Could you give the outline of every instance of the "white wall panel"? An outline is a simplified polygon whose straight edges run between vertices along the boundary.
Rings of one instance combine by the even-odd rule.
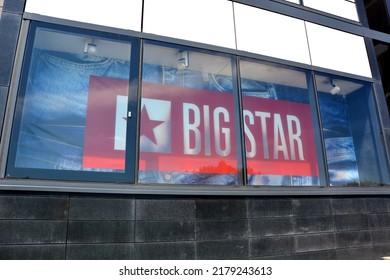
[[[304,5],[308,7],[323,11],[331,14],[350,19],[355,21],[359,21],[358,15],[357,13],[356,4],[351,2],[352,1],[340,0],[304,0]]]
[[[294,3],[299,4],[300,4],[300,1],[298,0],[285,0],[285,1]]]
[[[305,29],[304,21],[249,6],[235,3],[234,6],[236,25],[237,47],[240,50],[279,58],[307,64],[310,64],[310,59]]]
[[[130,30],[140,31],[141,27],[142,7],[142,0],[112,0],[108,1],[104,0],[57,0],[53,1],[43,0],[27,0],[25,11],[31,13],[77,21]]]
[[[224,0],[145,0],[143,31],[149,33],[208,44],[231,48],[235,48],[234,27],[232,2]]]
[[[349,73],[368,77],[372,77],[371,70],[363,37],[340,31],[308,22],[306,23],[312,63],[312,65]]]

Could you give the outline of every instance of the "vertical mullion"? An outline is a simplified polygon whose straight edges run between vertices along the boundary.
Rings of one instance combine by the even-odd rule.
[[[130,68],[129,86],[128,101],[128,113],[131,113],[131,117],[128,116],[127,128],[126,133],[126,157],[125,172],[129,179],[125,181],[129,181],[133,184],[137,178],[138,170],[137,171],[138,163],[138,143],[139,127],[138,123],[139,115],[138,117],[139,108],[138,104],[139,102],[141,74],[141,46],[139,38],[131,41]]]
[[[326,149],[324,136],[323,131],[323,127],[321,114],[319,101],[318,94],[315,77],[315,72],[307,72],[306,77],[307,75],[308,89],[309,99],[312,115],[314,119],[314,126],[315,140],[319,139],[320,143],[315,145],[316,149],[318,166],[319,170],[319,175],[320,185],[330,186],[330,181],[327,162]]]
[[[238,179],[240,185],[247,185],[247,178],[246,157],[245,150],[246,152],[245,141],[245,137],[243,121],[244,121],[242,112],[243,112],[242,96],[241,91],[240,71],[239,66],[239,58],[235,56],[235,59],[232,59],[232,70],[233,90],[236,96],[234,100],[235,120],[235,127],[237,132],[235,138],[236,136],[237,149],[236,154],[237,152],[238,168]]]

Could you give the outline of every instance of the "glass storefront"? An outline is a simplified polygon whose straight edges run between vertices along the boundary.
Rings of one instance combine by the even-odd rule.
[[[31,35],[29,59],[25,63],[25,74],[22,89],[18,103],[18,119],[15,129],[15,153],[11,160],[16,170],[46,170],[51,175],[50,171],[77,171],[121,173],[125,172],[125,149],[127,122],[127,95],[136,95],[136,92],[129,92],[131,45],[130,40],[118,37],[114,39],[107,38],[98,34],[73,32],[37,26]]]
[[[223,185],[237,184],[238,180],[237,176],[238,172],[235,135],[236,131],[235,124],[237,114],[234,110],[234,99],[237,93],[233,91],[232,64],[232,58],[178,48],[164,47],[145,43],[144,48],[142,80],[141,124],[140,131],[139,182],[144,183],[218,184]]]
[[[132,37],[43,23],[33,22],[30,28],[15,115],[7,171],[8,178],[24,178],[124,182],[135,184],[266,186],[368,186],[388,183],[387,161],[382,143],[372,83],[324,74],[310,70],[219,52],[149,40],[142,40]]]
[[[341,185],[354,186],[358,185],[370,186],[382,184],[386,182],[387,172],[387,168],[383,144],[381,143],[379,125],[371,84],[359,81],[319,74],[315,76],[320,108],[323,134],[325,145],[326,156],[330,185],[336,186]]]
[[[243,105],[243,114],[245,134],[247,175],[249,185],[320,185],[319,171],[316,147],[316,143],[320,143],[320,139],[316,140],[314,126],[318,124],[316,114],[312,114],[310,100],[313,93],[308,91],[308,74],[304,71],[258,62],[240,61],[241,86]]]

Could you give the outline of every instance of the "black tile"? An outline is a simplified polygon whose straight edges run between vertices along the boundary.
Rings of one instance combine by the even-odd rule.
[[[339,260],[370,260],[374,259],[373,254],[373,249],[370,245],[370,247],[354,248],[350,248],[346,249],[336,250],[336,258]]]
[[[118,243],[114,244],[67,244],[66,259],[71,260],[129,260],[134,259],[134,244],[124,243]]]
[[[314,233],[329,232],[333,232],[335,228],[334,224],[334,220],[332,216],[310,216],[308,217],[298,217],[295,219],[296,223],[296,229],[297,233]]]
[[[195,202],[191,199],[136,199],[136,220],[142,220],[151,221],[153,220],[157,221],[164,220],[186,220],[195,218]]]
[[[335,234],[336,238],[336,240],[337,248],[354,247],[368,246],[372,245],[371,240],[371,235],[369,231],[352,231],[348,232],[340,232]]]
[[[6,12],[3,10],[0,21],[0,66],[0,86],[9,87],[10,82],[16,49],[18,35],[21,22],[21,15],[14,14]]]
[[[247,238],[248,232],[247,220],[241,219],[237,220],[234,219],[230,220],[198,220],[196,227],[196,240],[209,240],[232,239],[240,239]]]
[[[366,202],[367,208],[368,213],[389,213],[390,211],[390,198],[386,197],[381,197],[379,198],[375,197],[373,198],[366,198]]]
[[[306,198],[302,199],[295,199],[293,200],[294,210],[294,215],[299,216],[327,216],[331,215],[331,208],[330,199],[326,198],[320,198],[322,199],[314,198]]]
[[[28,195],[30,196],[22,195],[2,195],[0,198],[0,219],[43,219],[47,220],[54,219],[56,220],[65,219],[68,217],[68,201],[69,201],[67,196],[38,196]]]
[[[223,198],[217,199],[210,199],[200,199],[196,200],[196,217],[199,219],[214,219],[218,220],[227,219],[239,219],[247,217],[246,206],[246,200],[241,198],[233,199],[227,199]]]
[[[17,13],[22,14],[24,10],[25,2],[27,0],[4,0],[3,8],[5,11],[9,11]]]
[[[218,241],[202,241],[197,243],[197,249],[198,259],[248,259],[248,240],[220,240]]]
[[[336,248],[336,244],[334,234],[331,234],[328,233],[324,234],[314,234],[298,236],[295,237],[296,241],[296,249],[297,253],[304,252],[327,250],[335,249]]]
[[[264,199],[252,198],[248,200],[248,218],[267,217],[286,217],[293,216],[293,208],[292,199],[288,198],[283,199],[281,198],[270,198]]]
[[[65,244],[63,245],[12,245],[0,246],[0,259],[3,260],[61,260],[65,259]]]
[[[368,218],[369,218],[369,224],[371,228],[379,229],[384,228],[382,229],[389,228],[390,228],[390,213],[385,213],[381,214],[370,214]]]
[[[268,237],[256,239],[249,239],[249,255],[251,258],[259,256],[266,256],[289,255],[294,253],[294,236],[283,236],[285,237],[279,236],[281,237]]]
[[[381,229],[377,230],[373,230],[371,231],[372,241],[374,245],[385,244],[390,244],[390,229]]]
[[[135,259],[146,260],[159,260],[157,259],[164,260],[194,260],[196,256],[195,253],[195,242],[176,242],[174,243],[135,243]]]
[[[51,221],[29,220],[2,220],[0,223],[0,244],[26,244],[65,243],[66,233],[66,221]]]
[[[355,230],[364,229],[369,229],[369,224],[368,215],[364,214],[351,214],[347,215],[334,215],[336,228],[339,231]]]
[[[68,229],[68,243],[121,243],[134,242],[134,221],[70,221]]]
[[[83,196],[70,197],[69,220],[134,220],[135,218],[135,203],[134,198],[129,197],[125,198],[119,197],[105,197]]]
[[[366,213],[367,211],[365,200],[362,198],[343,198],[339,197],[341,198],[334,198],[331,200],[334,214],[349,214],[362,213]]]
[[[191,241],[195,240],[195,220],[190,221],[136,221],[135,240],[137,242],[142,242],[165,241],[169,242],[182,241]]]
[[[249,237],[260,237],[269,236],[282,235],[295,234],[295,226],[293,218],[264,218],[262,219],[249,219]]]
[[[327,250],[323,251],[317,251],[300,253],[296,255],[298,261],[299,260],[335,260],[337,257],[336,251],[334,250]]]

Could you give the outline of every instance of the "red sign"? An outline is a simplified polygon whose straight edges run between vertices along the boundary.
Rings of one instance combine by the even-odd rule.
[[[128,81],[123,79],[90,76],[86,123],[83,162],[83,168],[92,168],[107,169],[124,170],[125,166],[125,153],[124,148],[118,148],[118,142],[125,143],[125,139],[121,139],[121,136],[126,134],[126,115],[127,109]],[[124,110],[118,110],[123,107],[118,104],[118,100],[123,100],[123,96],[126,102],[125,113],[120,116],[124,125],[120,126],[118,119],[118,112]],[[118,133],[118,126],[123,128],[122,133]]]
[[[140,146],[140,170],[171,172],[193,172],[206,173],[237,174],[236,143],[235,136],[233,94],[198,89],[147,83],[143,83],[142,92]]]
[[[237,174],[236,136],[233,94],[228,93],[143,82],[142,90],[139,169],[143,171],[212,173],[221,174]],[[244,124],[248,173],[253,174],[313,176],[318,175],[314,138],[309,105],[297,103],[251,97],[244,97]],[[98,77],[91,77],[88,103],[83,166],[87,168],[124,169],[128,84],[126,80]]]
[[[271,175],[318,176],[318,170],[314,137],[310,107],[308,104],[244,96],[244,126],[246,145],[247,168],[248,174]]]

